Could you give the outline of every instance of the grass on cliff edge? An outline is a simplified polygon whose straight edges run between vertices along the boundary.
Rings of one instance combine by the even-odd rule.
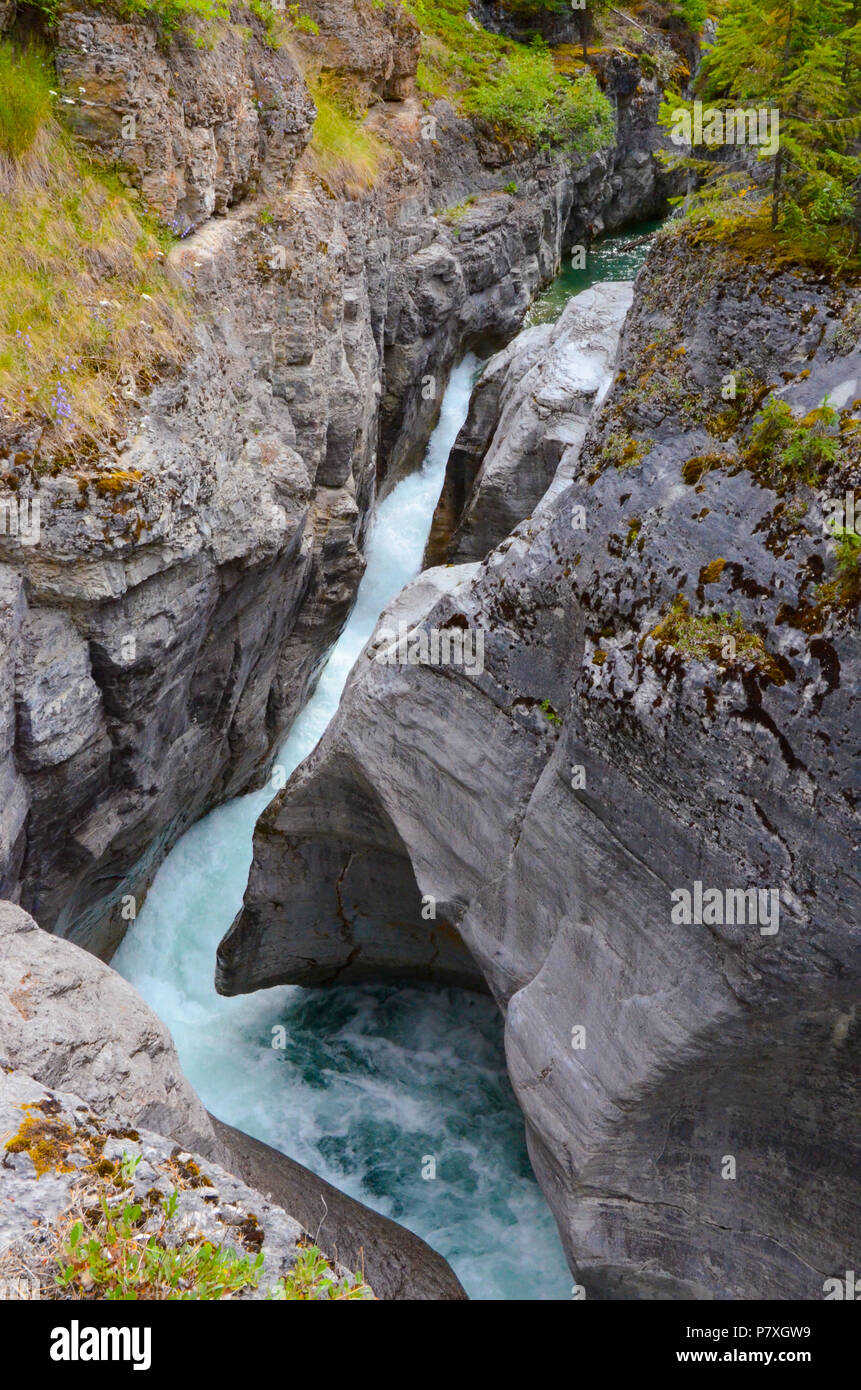
[[[353,195],[373,187],[381,171],[392,154],[381,140],[362,126],[363,112],[354,108],[348,90],[328,75],[314,77],[305,75],[317,109],[309,149],[312,167],[337,195]]]
[[[181,293],[168,280],[157,240],[119,184],[94,173],[53,118],[52,73],[48,59],[36,50],[21,53],[4,41],[0,45],[0,305],[0,446],[24,425],[38,422],[44,429],[39,455],[77,461],[114,438],[131,394],[157,379],[165,368],[181,359],[187,339]]]
[[[585,154],[612,142],[616,128],[611,104],[600,91],[592,73],[584,69],[571,80],[557,72],[552,51],[542,41],[527,45],[491,32],[471,20],[469,0],[404,0],[405,6],[422,29],[422,54],[418,71],[418,88],[429,98],[445,98],[465,113],[486,119],[502,135],[540,145],[563,144]]]

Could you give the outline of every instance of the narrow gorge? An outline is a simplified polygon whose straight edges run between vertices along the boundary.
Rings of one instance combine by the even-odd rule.
[[[857,703],[859,686],[861,317],[855,69],[861,34],[846,3],[650,0],[627,8],[527,0],[303,0],[302,4],[0,2],[0,396],[0,1113],[0,1288],[8,1297],[107,1298],[119,1287],[69,1245],[70,1212],[131,1200],[140,1237],[189,1261],[188,1297],[662,1301],[819,1300],[858,1263],[859,1168]],[[836,73],[832,108],[783,108],[786,165],[756,120],[730,140],[727,110],[749,100],[767,114],[812,49]],[[133,1298],[177,1297],[125,1252]],[[723,121],[721,139],[703,138],[703,102]],[[812,78],[791,100],[819,101]]]

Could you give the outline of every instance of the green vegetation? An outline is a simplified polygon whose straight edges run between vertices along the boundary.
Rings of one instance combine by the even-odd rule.
[[[98,1207],[74,1222],[66,1235],[58,1262],[57,1288],[77,1298],[104,1300],[216,1300],[258,1285],[263,1262],[261,1254],[252,1259],[193,1235],[176,1247],[165,1243],[169,1225],[176,1212],[177,1192],[164,1202],[164,1216],[158,1232],[142,1239],[141,1230],[148,1218],[139,1202],[112,1203],[101,1193]]]
[[[526,45],[490,32],[469,22],[469,0],[404,0],[423,32],[422,56],[418,75],[419,87],[431,98],[445,97],[467,114],[476,115],[492,124],[501,136],[547,146],[561,144],[585,155],[613,140],[614,122],[612,108],[599,89],[592,73],[585,69],[571,79],[556,71],[552,50],[539,40]]]
[[[680,15],[691,30],[696,32],[701,29],[708,15],[709,7],[707,0],[676,0],[675,11]]]
[[[319,26],[312,18],[302,13],[299,3],[286,4],[276,8],[271,0],[248,0],[249,9],[263,23],[267,45],[276,50],[282,47],[289,36],[290,28],[300,34],[315,36],[319,34]]]
[[[310,146],[314,169],[336,193],[354,195],[374,186],[380,172],[391,154],[381,140],[364,128],[352,94],[338,86],[334,80],[323,76],[309,82],[317,110]]]
[[[258,1289],[262,1274],[264,1233],[255,1215],[248,1213],[233,1235],[253,1251],[250,1255],[205,1238],[180,1210],[183,1193],[195,1189],[212,1189],[212,1181],[189,1156],[177,1153],[153,1161],[162,1181],[167,1177],[170,1191],[154,1186],[143,1192],[144,1183],[134,1181],[142,1155],[108,1159],[104,1153],[107,1137],[141,1141],[136,1130],[105,1130],[93,1116],[87,1124],[70,1125],[54,1099],[23,1104],[21,1128],[2,1145],[6,1154],[29,1154],[39,1180],[46,1175],[72,1174],[69,1208],[56,1224],[33,1233],[42,1297],[95,1300],[218,1300]],[[374,1295],[361,1274],[338,1274],[315,1244],[300,1242],[292,1269],[266,1294],[271,1300],[322,1300],[373,1299]],[[0,1276],[30,1274],[34,1263],[27,1245],[0,1254]],[[42,1258],[47,1237],[49,1259]]]
[[[148,16],[154,20],[164,38],[168,39],[179,31],[189,34],[198,46],[209,46],[214,40],[219,25],[230,20],[230,10],[226,0],[95,0],[95,4],[103,4],[123,17],[132,18]],[[47,0],[53,6],[57,0]]]
[[[563,722],[562,719],[555,710],[550,701],[545,699],[540,705],[540,709],[550,724],[556,726],[561,726]]]
[[[505,131],[539,145],[560,144],[584,154],[613,142],[615,129],[612,107],[598,88],[593,75],[585,72],[572,80],[557,75],[549,49],[536,46],[511,55],[499,72],[486,83],[476,87],[466,96],[465,109]]]
[[[183,357],[187,339],[182,295],[168,280],[154,229],[136,212],[125,189],[115,180],[93,173],[51,116],[53,76],[48,61],[34,50],[19,54],[5,43],[0,48],[0,86],[10,101],[2,101],[0,169],[0,432],[34,421],[44,426],[39,455],[77,461],[114,437],[129,397]]]
[[[477,200],[476,195],[471,195],[460,203],[444,210],[440,215],[443,221],[452,228],[458,229],[468,213],[470,208],[474,206]]]
[[[228,0],[92,0],[93,4],[111,10],[123,18],[149,17],[155,25],[163,42],[169,41],[174,35],[185,34],[197,47],[211,47],[218,36],[219,29],[231,20],[231,11]],[[289,3],[276,7],[271,0],[247,0],[248,7],[264,25],[267,41],[272,48],[280,48],[290,28],[301,34],[317,35],[320,28],[311,17],[304,14],[299,3]],[[59,0],[30,0],[30,4],[44,15],[49,26],[56,24]]]
[[[688,602],[683,595],[678,594],[668,614],[652,630],[650,635],[660,647],[667,646],[674,648],[682,657],[703,662],[709,661],[724,665],[740,664],[755,667],[767,675],[775,684],[784,684],[785,677],[774,657],[768,651],[762,639],[745,628],[741,613],[737,609],[733,615],[722,612],[692,615]]]
[[[259,1287],[264,1261],[263,1255],[247,1256],[228,1246],[217,1245],[193,1232],[178,1242],[177,1214],[180,1194],[178,1187],[166,1199],[153,1189],[147,1204],[127,1198],[140,1158],[125,1157],[117,1164],[103,1158],[91,1166],[100,1180],[77,1198],[81,1211],[62,1237],[55,1257],[59,1272],[55,1282],[61,1296],[98,1300],[217,1300]],[[374,1294],[359,1274],[338,1276],[319,1249],[314,1245],[302,1247],[290,1272],[279,1280],[267,1296],[272,1300],[349,1299],[374,1299]],[[183,1175],[193,1186],[205,1181],[194,1163],[187,1164]],[[250,1225],[256,1230],[256,1220],[249,1218]]]
[[[52,110],[52,99],[46,76],[44,57],[35,48],[16,52],[10,43],[0,41],[0,154],[18,160],[31,149],[40,131],[49,120]]]
[[[651,445],[637,440],[625,429],[613,431],[608,437],[600,454],[601,462],[606,466],[618,468],[635,467],[650,451]]]
[[[861,535],[850,529],[838,527],[833,530],[836,548],[836,573],[835,578],[819,586],[816,592],[817,603],[824,609],[833,608],[852,609],[861,601]]]
[[[294,1265],[287,1276],[278,1281],[268,1297],[276,1301],[288,1301],[318,1299],[325,1300],[370,1300],[376,1297],[359,1273],[338,1277],[319,1249],[312,1244],[301,1250]]]
[[[827,402],[801,419],[797,418],[788,404],[779,398],[772,396],[753,422],[750,439],[743,461],[760,476],[767,474],[767,479],[773,487],[788,483],[816,486],[826,477],[837,456],[839,445],[839,415]]]
[[[840,271],[861,269],[855,191],[861,172],[857,143],[861,133],[861,4],[856,0],[728,0],[720,18],[715,42],[706,55],[695,95],[703,101],[704,147],[695,146],[688,157],[669,156],[669,162],[693,169],[703,181],[686,212],[704,239],[722,239],[750,258],[767,259],[772,252],[785,262],[812,263]],[[723,112],[741,109],[779,113],[779,139],[760,134],[758,160],[767,167],[754,177],[725,157],[738,138],[736,127],[728,134],[722,122]],[[671,129],[681,110],[692,108],[677,92],[667,92],[661,119]]]

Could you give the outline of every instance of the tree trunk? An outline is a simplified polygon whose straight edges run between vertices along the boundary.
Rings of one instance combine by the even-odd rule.
[[[774,167],[771,215],[771,228],[775,231],[778,221],[783,179],[783,147],[779,145]],[[780,91],[789,69],[795,14],[795,0],[791,0],[788,8],[787,25],[782,61],[780,81]]]
[[[776,155],[773,179],[771,216],[771,229],[776,230],[779,216],[779,206],[782,187],[783,159],[782,149],[779,147]]]

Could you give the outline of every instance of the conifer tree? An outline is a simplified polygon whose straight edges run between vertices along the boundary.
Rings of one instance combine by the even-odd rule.
[[[803,242],[822,238],[824,228],[838,224],[852,228],[852,239],[857,242],[857,229],[853,227],[861,165],[858,155],[861,136],[861,0],[730,0],[720,20],[714,44],[706,54],[698,87],[710,111],[741,107],[778,112],[780,134],[775,148],[759,154],[772,160],[770,222],[773,231],[780,229]],[[719,165],[693,157],[679,162],[707,180],[703,197],[719,197],[731,180],[726,157]],[[669,126],[681,99],[668,93],[661,119]]]
[[[861,133],[859,90],[861,47],[860,6],[852,0],[731,0],[718,27],[717,38],[704,63],[705,96],[778,110],[780,119],[780,139],[773,166],[771,222],[777,228],[785,202],[790,202],[796,214],[805,210],[817,220],[829,221],[829,213],[846,215],[851,205],[850,189],[861,170],[852,148]]]

